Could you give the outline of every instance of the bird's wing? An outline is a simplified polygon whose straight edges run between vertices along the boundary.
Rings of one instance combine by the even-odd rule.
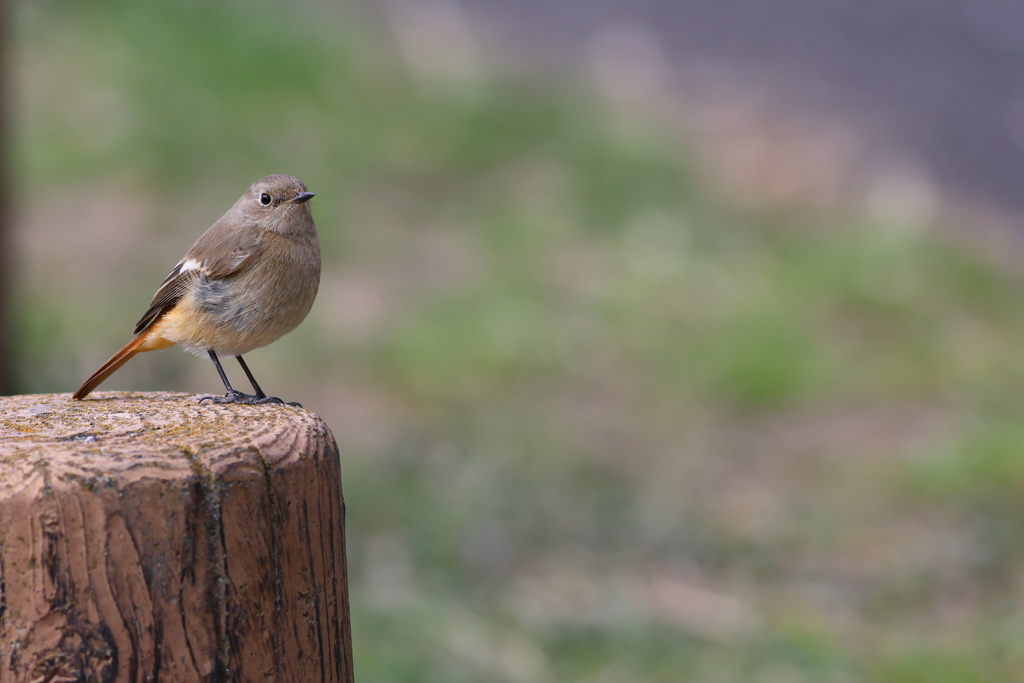
[[[159,287],[146,311],[136,324],[134,333],[138,334],[153,324],[163,312],[173,307],[200,278],[211,280],[220,279],[238,271],[258,251],[261,231],[255,227],[229,230],[219,222],[207,231],[193,246],[186,255],[175,267]]]

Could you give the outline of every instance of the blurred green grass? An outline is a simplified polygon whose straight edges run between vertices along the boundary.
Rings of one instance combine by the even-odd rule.
[[[324,245],[325,278],[314,312],[300,330],[250,360],[262,384],[323,414],[341,444],[348,513],[357,676],[363,681],[883,681],[891,683],[1020,680],[1022,651],[1024,434],[1019,424],[1024,357],[1021,279],[934,233],[857,214],[770,214],[733,207],[702,180],[682,139],[646,120],[622,121],[578,85],[502,80],[460,85],[417,82],[406,73],[381,26],[328,6],[148,1],[16,4],[16,166],[22,199],[17,343],[21,391],[68,391],[121,344],[170,265],[252,180],[274,171],[297,174],[318,194],[313,207]],[[141,356],[110,381],[108,387],[216,390],[208,364],[172,352]]]

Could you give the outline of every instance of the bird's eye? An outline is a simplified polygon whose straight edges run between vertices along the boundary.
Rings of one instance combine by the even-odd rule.
[[[269,205],[272,200],[271,196],[267,193],[262,193],[260,199],[261,204],[265,206]]]

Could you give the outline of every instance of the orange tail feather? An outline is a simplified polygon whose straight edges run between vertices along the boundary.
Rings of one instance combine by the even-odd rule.
[[[140,348],[149,338],[152,327],[134,338],[106,362],[86,380],[72,395],[73,399],[81,400],[89,394],[112,374],[138,353],[145,350]]]

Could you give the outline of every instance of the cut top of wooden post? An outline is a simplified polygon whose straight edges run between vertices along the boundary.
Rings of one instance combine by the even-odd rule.
[[[328,427],[313,413],[296,407],[199,404],[191,394],[99,392],[84,401],[73,401],[68,394],[0,397],[0,683],[40,680],[183,681],[350,681],[352,676],[340,471],[337,447]]]
[[[329,446],[333,439],[327,426],[313,413],[296,407],[269,405],[257,406],[198,404],[199,395],[166,392],[152,393],[97,392],[84,401],[71,400],[68,394],[0,397],[0,498],[73,478],[115,477],[121,485],[142,478],[175,478],[180,471],[191,472],[198,468],[217,473],[243,461],[250,462],[256,453],[261,466],[275,466]]]

